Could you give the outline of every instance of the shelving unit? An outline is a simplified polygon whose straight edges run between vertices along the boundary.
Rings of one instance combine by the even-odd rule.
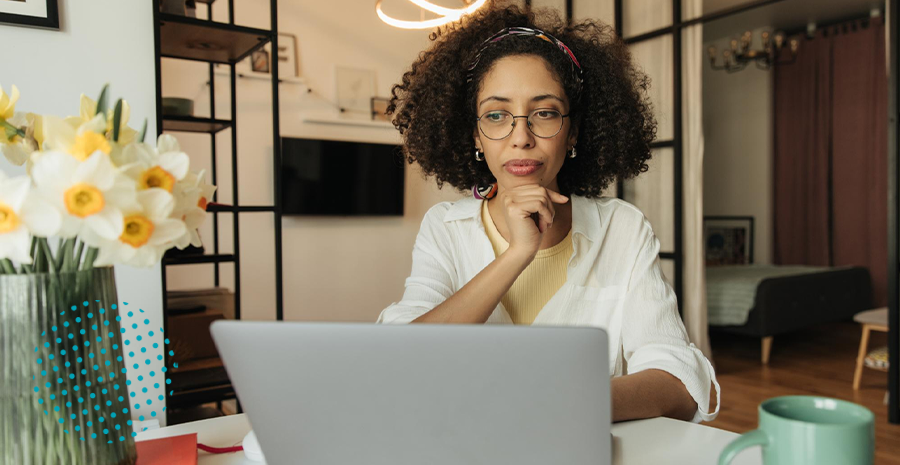
[[[167,266],[207,264],[213,266],[215,286],[220,285],[220,263],[234,263],[234,318],[241,319],[241,290],[240,275],[242,259],[240,251],[239,221],[241,213],[273,213],[275,254],[276,320],[283,320],[281,208],[281,145],[279,111],[278,60],[272,60],[272,74],[268,75],[272,88],[274,205],[243,206],[239,204],[239,188],[237,166],[237,77],[236,64],[270,42],[272,50],[278,50],[277,0],[270,0],[270,31],[235,25],[233,0],[228,0],[228,23],[212,21],[212,0],[197,0],[197,4],[207,4],[208,20],[161,13],[158,0],[153,0],[155,38],[157,129],[160,134],[167,131],[209,134],[211,147],[211,182],[217,185],[216,136],[222,131],[231,130],[231,176],[232,196],[230,204],[218,203],[217,193],[207,207],[213,225],[212,253],[165,256],[162,262],[163,312],[164,329],[168,331]],[[162,112],[162,57],[208,63],[210,117],[168,116]],[[235,394],[221,361],[215,358],[188,361],[170,372],[172,383],[165,391],[168,408],[180,408],[235,398]],[[217,119],[215,93],[215,74],[221,74],[221,66],[216,70],[216,64],[225,65],[230,79],[230,119]],[[233,253],[227,255],[219,252],[219,214],[233,215]],[[171,367],[167,353],[166,364]]]

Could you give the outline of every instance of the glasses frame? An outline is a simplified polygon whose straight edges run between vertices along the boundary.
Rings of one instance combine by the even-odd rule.
[[[533,110],[529,115],[514,115],[513,113],[506,110],[490,110],[485,112],[480,116],[476,120],[479,131],[486,137],[491,140],[502,140],[510,136],[515,129],[517,118],[525,118],[528,130],[536,137],[544,139],[549,139],[557,136],[561,131],[564,125],[564,120],[562,121],[558,130],[552,136],[541,136],[535,133],[531,125],[533,125],[529,119],[531,116],[540,111],[551,111],[559,113],[563,119],[570,116],[570,113],[564,114],[553,108],[541,108]],[[500,138],[493,138],[487,135],[480,124],[481,120],[489,113],[493,113],[494,112],[504,112],[510,115],[513,119],[513,121],[509,133]]]

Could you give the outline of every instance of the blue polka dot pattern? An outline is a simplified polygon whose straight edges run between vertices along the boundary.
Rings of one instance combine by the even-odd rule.
[[[107,309],[89,309],[91,303],[85,300],[81,307],[73,305],[69,310],[60,312],[61,328],[71,328],[71,332],[62,333],[58,336],[52,334],[60,330],[60,323],[51,326],[50,331],[40,332],[44,342],[35,348],[36,371],[30,377],[38,406],[48,404],[43,415],[52,416],[67,435],[71,430],[80,441],[88,439],[111,442],[137,436],[137,426],[128,417],[128,399],[136,397],[135,391],[118,393],[120,385],[114,382],[118,371],[123,375],[129,370],[123,365],[136,354],[132,350],[127,357],[119,349],[118,343],[112,344],[112,352],[103,347],[102,328],[112,326],[105,335],[116,343],[120,333],[125,345],[131,345],[132,340],[138,340],[137,346],[141,346],[144,339],[140,334],[128,334],[125,327],[131,323],[131,328],[137,330],[140,325],[126,321],[119,327],[123,317],[118,314],[116,303],[109,306],[116,323],[104,319],[100,327],[100,318],[94,322],[95,315],[104,315]],[[146,404],[140,417],[142,422],[149,411],[150,417],[157,417],[159,411],[165,411],[165,407],[159,408],[154,399],[137,397],[134,409],[140,409],[142,404]],[[144,358],[144,365],[160,363],[158,367],[164,374],[168,371],[162,355],[157,355],[154,361]],[[146,386],[137,385],[131,388],[162,401],[166,398],[157,392],[150,392]],[[99,356],[91,351],[91,338],[95,338],[100,347]],[[160,382],[170,385],[172,380],[164,377],[153,384],[153,389],[160,389]],[[65,342],[74,343],[68,353],[64,347]],[[134,369],[142,367],[138,360],[132,360]],[[86,378],[90,372],[96,379],[96,384]],[[148,331],[147,345],[154,335],[154,331]],[[135,347],[143,354],[147,354],[147,347]],[[144,383],[144,377],[140,374],[136,380]],[[142,323],[149,325],[151,320],[143,318]],[[153,342],[152,349],[158,349],[160,344]],[[130,311],[126,313],[130,319],[136,315]],[[125,385],[132,386],[131,380],[125,380]],[[48,378],[48,372],[59,373]],[[175,351],[169,350],[168,355],[173,356]],[[155,372],[150,370],[150,376],[154,378]],[[123,415],[117,419],[117,410]],[[115,432],[122,430],[123,436]],[[164,339],[166,345],[170,340]]]

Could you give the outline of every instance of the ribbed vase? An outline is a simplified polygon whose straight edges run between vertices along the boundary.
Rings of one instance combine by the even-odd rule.
[[[137,456],[133,440],[120,325],[113,267],[107,267],[67,273],[10,274],[0,275],[0,465],[40,464],[44,465],[135,464]]]

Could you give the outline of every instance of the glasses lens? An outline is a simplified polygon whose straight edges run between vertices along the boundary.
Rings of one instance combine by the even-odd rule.
[[[555,136],[559,132],[562,127],[563,119],[561,114],[557,110],[544,109],[540,109],[531,113],[528,119],[529,125],[532,131],[537,137],[548,138]]]
[[[513,115],[505,111],[500,110],[488,112],[481,116],[479,123],[481,129],[485,136],[491,139],[501,139],[506,137],[512,132],[514,121]]]
[[[502,139],[508,136],[512,133],[515,123],[516,118],[510,113],[504,110],[488,111],[479,118],[479,126],[483,134],[487,137],[495,140]],[[550,138],[558,134],[562,127],[563,121],[563,117],[558,111],[550,109],[540,109],[532,112],[528,117],[528,126],[534,135],[543,138]]]

